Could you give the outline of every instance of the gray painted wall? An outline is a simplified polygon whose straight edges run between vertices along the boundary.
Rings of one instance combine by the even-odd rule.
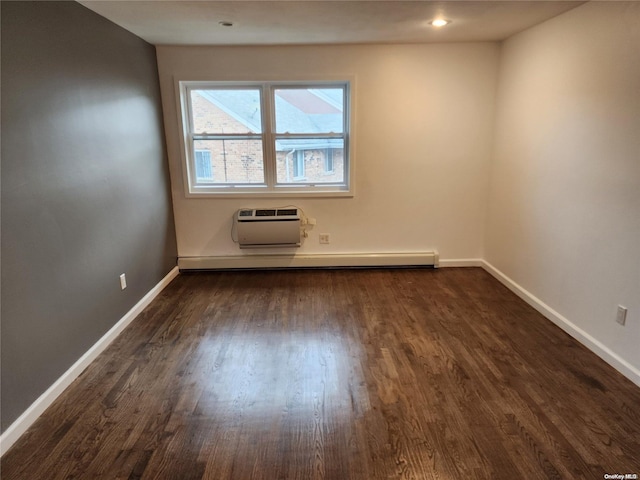
[[[2,191],[1,196],[2,259],[1,426],[3,431],[138,301],[175,266],[177,253],[154,47],[74,2],[1,2]],[[128,288],[121,292],[118,275],[127,274]]]

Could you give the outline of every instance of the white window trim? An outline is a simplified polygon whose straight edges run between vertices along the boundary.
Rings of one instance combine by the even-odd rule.
[[[185,197],[194,198],[237,197],[242,198],[273,197],[353,197],[355,193],[354,188],[355,161],[353,136],[354,128],[354,117],[353,113],[355,80],[352,76],[338,79],[320,80],[274,81],[175,81],[179,128],[181,159]],[[266,184],[222,186],[195,186],[195,174],[192,155],[193,150],[189,141],[189,119],[191,114],[187,93],[190,89],[204,88],[212,86],[245,88],[250,87],[261,88],[264,98],[262,102],[263,110],[262,130],[263,146],[263,156]],[[281,87],[297,87],[306,88],[340,86],[345,88],[344,111],[345,124],[344,129],[345,181],[341,185],[324,184],[317,185],[307,184],[276,184],[276,163],[271,152],[264,146],[273,144],[276,135],[272,127],[275,123],[275,109],[270,105],[273,97],[273,89]],[[264,108],[266,102],[268,108]]]

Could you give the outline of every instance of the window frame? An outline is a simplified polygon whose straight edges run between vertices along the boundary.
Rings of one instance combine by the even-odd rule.
[[[180,145],[185,193],[186,197],[294,197],[354,197],[353,117],[352,113],[354,79],[342,77],[338,80],[264,81],[176,81],[177,104],[180,129]],[[191,90],[214,89],[257,89],[260,93],[261,123],[261,133],[237,134],[236,139],[248,138],[261,140],[263,157],[264,183],[206,184],[198,183],[196,177],[195,156],[194,137],[192,119]],[[276,133],[275,91],[282,88],[291,89],[308,89],[341,88],[343,92],[343,133],[307,134]],[[331,183],[314,183],[303,180],[297,183],[278,183],[276,168],[276,139],[281,138],[340,138],[343,142],[343,159],[344,181]]]

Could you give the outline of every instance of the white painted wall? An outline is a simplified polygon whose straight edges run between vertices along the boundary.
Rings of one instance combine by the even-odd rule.
[[[494,43],[461,44],[378,46],[214,47],[157,47],[157,53],[170,165],[179,256],[237,255],[242,253],[230,238],[231,217],[238,208],[249,206],[263,207],[294,203],[302,207],[317,223],[299,253],[401,252],[438,249],[442,259],[481,258],[492,138],[499,45]],[[323,199],[194,199],[185,197],[180,151],[175,80],[263,80],[299,78],[322,79],[326,77],[355,77],[355,197]],[[319,245],[318,233],[331,233],[331,245]]]
[[[494,160],[492,164],[485,255],[487,261],[559,313],[588,335],[640,372],[640,2],[590,2],[509,39],[503,44],[500,65]],[[614,323],[618,303],[629,308],[626,328]]]

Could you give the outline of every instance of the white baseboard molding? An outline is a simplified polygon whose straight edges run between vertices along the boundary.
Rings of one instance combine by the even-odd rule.
[[[84,371],[87,366],[99,356],[109,345],[151,302],[179,273],[179,268],[175,267],[130,310],[102,337],[81,357],[50,387],[15,421],[0,435],[0,457],[4,455],[8,450],[73,381]]]
[[[518,284],[509,277],[489,263],[483,260],[482,267],[518,296],[535,309],[606,362],[638,386],[640,386],[640,370],[625,360],[605,345],[583,330],[573,323]]]
[[[439,267],[439,256],[437,251],[428,251],[426,252],[402,253],[382,253],[376,254],[368,253],[328,254],[252,254],[233,256],[192,257],[179,257],[178,264],[180,270],[253,269],[270,268],[316,268],[351,267],[402,266],[428,266]]]

